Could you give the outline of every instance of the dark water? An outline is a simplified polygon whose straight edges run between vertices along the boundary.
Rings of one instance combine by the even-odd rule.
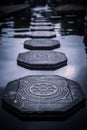
[[[4,19],[0,21],[0,99],[1,97],[5,87],[8,82],[27,75],[39,75],[43,74],[48,75],[59,75],[76,81],[80,84],[83,91],[87,99],[87,56],[85,48],[83,41],[84,29],[84,16],[82,15],[80,16],[73,13],[73,15],[68,14],[64,15],[60,15],[61,19],[52,20],[52,21],[55,25],[55,31],[57,36],[55,39],[59,40],[62,46],[58,49],[53,50],[55,51],[64,52],[66,55],[68,59],[68,65],[62,68],[55,71],[34,71],[28,70],[17,65],[17,57],[20,52],[24,52],[29,51],[23,48],[24,41],[29,39],[28,35],[30,30],[29,28],[30,24],[30,17],[28,14],[29,12],[26,13],[26,9],[25,12],[21,13],[5,18]],[[3,109],[1,105],[1,100],[0,103],[0,130],[8,130],[6,129],[13,130],[49,130],[47,129],[56,130],[77,130],[75,129],[82,130],[86,130],[87,128],[87,106],[84,107],[75,113],[67,119],[63,121],[22,121],[10,113]]]

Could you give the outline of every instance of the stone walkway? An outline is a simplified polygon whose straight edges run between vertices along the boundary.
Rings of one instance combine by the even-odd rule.
[[[85,99],[84,95],[81,89],[79,84],[73,81],[60,76],[52,75],[39,75],[31,76],[33,75],[29,76],[26,76],[14,81],[8,83],[5,90],[2,100],[4,105],[24,118],[28,118],[34,116],[50,117],[54,116],[59,118],[64,118],[66,117],[79,107]],[[48,28],[48,24],[50,23],[49,28],[53,28],[53,25],[51,21],[50,22],[44,17],[36,17],[34,23],[34,19],[32,15],[33,21],[33,23],[31,19],[31,25],[33,29],[35,25],[35,28],[38,28],[38,31],[34,30],[30,32],[29,37],[33,38],[32,39],[24,42],[24,46],[25,48],[33,50],[34,51],[29,51],[25,53],[20,53],[18,56],[17,61],[18,65],[22,66],[25,68],[34,70],[35,69],[41,70],[45,69],[46,71],[50,69],[51,70],[58,69],[64,66],[65,64],[68,65],[67,61],[69,61],[63,52],[58,52],[51,50],[49,52],[49,46],[51,49],[55,49],[55,46],[59,48],[60,44],[59,41],[55,41],[55,40],[51,38],[56,37],[56,35],[54,31],[41,31],[39,27],[37,26],[40,26],[44,28]],[[39,23],[39,19],[44,19],[40,22]],[[45,49],[46,46],[46,51]]]

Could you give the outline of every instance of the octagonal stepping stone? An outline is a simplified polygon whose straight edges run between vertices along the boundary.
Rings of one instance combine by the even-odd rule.
[[[52,26],[31,26],[30,29],[32,31],[53,31],[54,29],[54,27]]]
[[[59,68],[62,67],[67,64],[67,59],[64,53],[51,51],[42,51],[38,50],[40,51],[31,51],[23,53],[20,53],[18,56],[17,61],[18,65],[22,66],[29,69],[38,70],[54,70]]]
[[[71,80],[63,78],[63,77],[53,75],[47,76],[39,75],[41,76],[35,75],[37,76],[27,76],[13,81],[8,83],[6,87],[3,95],[2,102],[4,106],[10,108],[10,110],[11,110],[16,113],[21,117],[29,119],[33,117],[51,117],[53,116],[61,118],[65,117],[70,114],[78,108],[82,106],[82,104],[85,100],[84,94],[83,93],[81,89],[79,84]]]
[[[52,38],[56,37],[56,35],[54,31],[33,31],[29,33],[29,37],[32,38]]]
[[[38,19],[40,20],[36,19],[33,19],[32,22],[40,22],[44,23],[45,22],[46,23],[51,21],[44,19]]]
[[[49,50],[54,49],[60,47],[60,45],[59,41],[55,40],[45,39],[34,39],[30,40],[26,40],[24,43],[24,48],[34,50]]]
[[[43,22],[45,23],[39,22],[35,23],[37,22],[31,22],[31,26],[52,26],[53,24],[49,22]]]
[[[50,22],[50,20],[46,18],[31,18],[31,21],[34,22]]]

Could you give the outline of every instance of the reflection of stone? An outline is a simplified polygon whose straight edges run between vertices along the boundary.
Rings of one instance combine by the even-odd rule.
[[[11,82],[9,83],[8,84],[5,90],[2,100],[4,104],[4,105],[8,105],[8,107],[22,116],[28,117],[26,116],[34,115],[34,113],[39,114],[43,114],[43,116],[47,116],[49,114],[53,113],[60,117],[61,116],[63,117],[64,115],[63,114],[69,113],[71,109],[72,111],[74,107],[75,110],[75,106],[77,108],[79,104],[83,101],[84,101],[84,96],[80,88],[79,84],[76,83],[76,82],[63,78],[64,77],[50,75],[50,76],[41,75],[39,76],[35,75],[37,76],[27,76]],[[46,112],[48,113],[44,114],[42,113]]]
[[[58,68],[63,66],[66,65],[67,61],[67,59],[65,55],[65,54],[59,52],[49,51],[29,51],[31,52],[20,53],[18,56],[17,61],[18,65],[20,65],[26,68],[31,69],[36,69],[34,70],[38,69],[37,70],[41,69],[45,70],[48,69],[46,70],[50,69],[51,70],[58,69]]]
[[[28,49],[35,50],[49,50],[54,49],[60,47],[60,45],[59,41],[55,40],[47,39],[31,39],[33,40],[28,40],[24,42],[24,47]]]
[[[56,37],[56,35],[54,31],[33,31],[29,33],[29,37],[34,38],[51,38]]]

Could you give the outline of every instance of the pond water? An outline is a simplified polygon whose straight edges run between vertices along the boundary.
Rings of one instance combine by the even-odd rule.
[[[24,76],[31,75],[59,75],[72,80],[76,81],[80,84],[83,91],[87,98],[87,79],[86,81],[87,75],[87,55],[85,50],[85,46],[83,42],[84,30],[84,16],[82,15],[78,15],[74,13],[71,15],[67,13],[68,14],[59,15],[59,19],[55,19],[55,20],[51,19],[53,24],[54,24],[56,36],[57,37],[53,39],[59,40],[59,41],[61,45],[59,49],[55,49],[54,51],[61,52],[65,53],[68,59],[68,63],[67,66],[66,66],[54,71],[33,71],[24,68],[17,65],[17,57],[20,52],[27,52],[28,50],[23,48],[24,41],[30,39],[28,35],[29,35],[30,29],[30,17],[29,13],[26,9],[25,11],[15,15],[9,16],[0,21],[0,96],[1,98],[5,87],[8,82],[19,78]],[[68,119],[64,121],[35,121],[30,121],[24,122],[19,119],[6,111],[0,106],[0,120],[1,118],[0,129],[3,130],[9,129],[16,130],[33,130],[37,129],[48,130],[48,129],[55,130],[66,130],[64,129],[71,130],[75,129],[73,130],[80,129],[78,130],[86,129],[87,125],[86,126],[87,112],[87,108],[86,106],[82,108],[82,109],[78,111],[72,116]],[[0,103],[1,105],[1,100]]]

